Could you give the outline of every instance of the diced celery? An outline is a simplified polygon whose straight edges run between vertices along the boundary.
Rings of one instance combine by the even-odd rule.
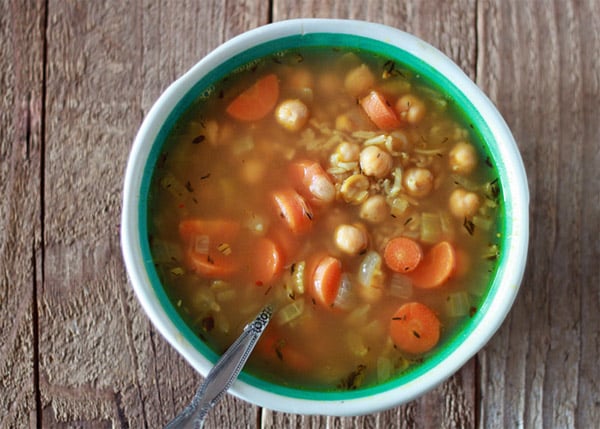
[[[160,180],[161,187],[165,189],[170,193],[178,200],[182,200],[186,197],[187,190],[181,181],[177,178],[170,172],[167,172]]]
[[[423,212],[421,216],[421,241],[428,244],[432,244],[440,241],[442,234],[442,227],[441,223],[440,216],[436,213]]]
[[[363,326],[366,322],[367,318],[371,305],[367,303],[357,307],[348,314],[345,321],[349,326]]]
[[[357,332],[353,330],[349,330],[346,335],[346,341],[348,346],[351,353],[358,357],[363,357],[367,354],[369,350],[364,343],[362,336],[357,333]]]
[[[195,292],[191,300],[191,304],[194,309],[200,311],[212,310],[215,311],[220,311],[221,309],[218,303],[216,302],[214,293],[207,288],[203,287],[199,287]]]
[[[198,235],[192,238],[192,248],[196,253],[201,254],[207,254],[209,250],[209,246],[210,242],[209,237],[206,235]]]
[[[472,220],[473,224],[477,227],[482,229],[486,231],[490,230],[493,224],[493,223],[492,219],[486,216],[481,216],[477,215],[472,218]]]
[[[391,213],[392,215],[397,217],[401,216],[405,213],[409,206],[409,202],[405,199],[401,197],[395,197],[390,203]]]
[[[403,299],[408,299],[412,297],[413,293],[413,285],[411,279],[407,276],[400,274],[394,273],[391,278],[389,291],[392,296]]]
[[[232,289],[227,289],[229,290],[224,290],[217,293],[216,296],[216,300],[220,302],[225,302],[230,301],[236,298],[236,291]]]
[[[456,174],[454,174],[450,176],[450,178],[454,183],[460,186],[469,191],[476,192],[480,189],[480,186],[476,183],[469,179],[463,176]]]
[[[223,280],[215,280],[211,282],[210,289],[215,292],[229,289],[231,288],[231,284],[230,283]]]
[[[285,306],[278,311],[277,318],[277,323],[280,325],[284,325],[292,321],[301,316],[304,310],[304,299],[298,299],[293,302]]]
[[[386,328],[383,326],[382,321],[378,319],[374,319],[362,328],[360,329],[360,333],[363,337],[368,339],[371,338],[381,338],[384,336]]]
[[[469,297],[467,292],[459,291],[448,295],[445,302],[445,306],[447,315],[452,318],[464,316],[468,314],[470,306],[470,302]]]
[[[377,360],[377,379],[379,383],[383,383],[391,378],[393,370],[393,366],[391,361],[388,357],[380,356]]]
[[[223,312],[218,312],[220,313],[215,313],[213,317],[214,319],[215,324],[215,328],[223,333],[228,334],[230,330],[230,323],[229,321]]]
[[[238,139],[233,143],[232,150],[233,154],[237,156],[241,155],[250,151],[254,148],[254,141],[251,135],[246,135]]]

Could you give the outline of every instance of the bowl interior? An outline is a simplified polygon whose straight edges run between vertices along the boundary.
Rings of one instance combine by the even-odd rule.
[[[150,139],[143,143],[150,148],[145,159],[141,161],[140,184],[133,210],[134,220],[143,269],[149,283],[143,287],[156,300],[149,312],[159,311],[153,320],[166,317],[170,323],[161,331],[205,376],[207,368],[219,358],[188,326],[179,315],[164,290],[152,261],[148,237],[147,201],[152,175],[165,141],[180,116],[197,100],[210,95],[214,83],[224,76],[261,58],[271,56],[285,50],[308,46],[354,48],[386,56],[418,74],[453,101],[468,123],[475,138],[485,144],[485,150],[496,168],[501,189],[500,202],[500,215],[501,251],[496,271],[476,313],[433,355],[420,364],[387,383],[351,391],[336,391],[328,392],[297,389],[274,384],[244,372],[240,376],[240,382],[232,386],[233,393],[247,400],[278,409],[267,400],[279,397],[292,398],[312,403],[323,401],[342,403],[358,399],[392,394],[382,399],[377,408],[389,407],[394,402],[404,402],[433,387],[454,372],[482,347],[499,326],[510,307],[517,291],[524,266],[523,236],[527,236],[526,219],[522,219],[523,207],[514,203],[527,200],[526,191],[522,189],[524,174],[512,137],[493,106],[457,68],[432,47],[410,37],[411,49],[423,49],[428,60],[394,44],[364,36],[324,32],[293,34],[260,43],[242,50],[233,56],[214,60],[219,63],[207,72],[197,67],[183,77],[186,83],[172,89],[168,103],[163,103],[160,115],[164,118],[159,127],[143,136]],[[311,412],[311,408],[282,405],[283,411]],[[356,414],[371,410],[372,405],[354,412],[341,411],[340,414]],[[269,392],[265,400],[257,399],[257,391]],[[458,85],[452,76],[460,76]]]

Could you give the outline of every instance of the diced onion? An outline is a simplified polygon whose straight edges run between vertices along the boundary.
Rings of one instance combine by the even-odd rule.
[[[192,247],[193,251],[199,254],[208,254],[209,250],[210,238],[206,235],[198,235],[193,238],[192,243]]]
[[[338,294],[334,302],[334,307],[339,308],[345,310],[352,308],[354,295],[352,289],[352,285],[349,277],[347,273],[343,273],[341,278],[340,287],[338,291]]]
[[[346,318],[345,322],[350,326],[363,326],[366,322],[368,313],[371,307],[371,304],[366,303],[361,306],[357,307],[349,313],[349,314]]]
[[[492,219],[488,217],[480,216],[475,215],[472,219],[473,224],[477,227],[487,231],[489,231],[493,223]]]
[[[381,255],[374,251],[369,251],[365,256],[359,267],[358,279],[361,284],[366,287],[381,287],[383,282],[383,273],[381,269],[382,263]]]
[[[421,241],[428,244],[433,244],[439,242],[441,238],[442,234],[442,226],[440,217],[437,213],[433,213],[423,212],[421,215]]]
[[[358,357],[362,357],[366,355],[369,350],[365,345],[362,336],[353,330],[347,331],[346,338],[347,344],[352,354]]]
[[[390,359],[386,357],[378,357],[377,362],[377,378],[379,383],[382,383],[390,379],[392,375],[393,365]]]

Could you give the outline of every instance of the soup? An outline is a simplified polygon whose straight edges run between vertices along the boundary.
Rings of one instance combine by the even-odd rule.
[[[476,132],[437,88],[400,64],[370,52],[320,48],[287,51],[247,65],[211,86],[185,113],[168,136],[153,175],[148,202],[151,251],[158,274],[176,309],[198,336],[221,354],[254,316],[268,303],[275,307],[274,317],[246,366],[248,371],[276,383],[313,390],[357,389],[383,383],[417,367],[446,342],[458,335],[465,322],[477,312],[494,272],[499,251],[500,190],[495,169]]]

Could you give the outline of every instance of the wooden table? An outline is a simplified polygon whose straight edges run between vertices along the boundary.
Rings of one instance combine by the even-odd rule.
[[[211,415],[206,427],[279,427],[391,428],[395,427],[592,428],[600,423],[600,173],[600,4],[599,0],[561,1],[481,0],[440,1],[278,0],[120,1],[0,0],[0,344],[0,427],[160,427],[186,404],[201,380],[156,332],[128,286],[120,251],[119,224],[123,175],[131,142],[145,114],[165,87],[216,46],[239,33],[269,22],[298,17],[334,17],[362,19],[384,23],[415,34],[447,53],[491,97],[510,125],[524,157],[531,191],[531,228],[528,266],[519,297],[505,324],[485,348],[442,386],[414,402],[377,414],[354,418],[315,417],[285,414],[257,408],[229,395]]]

